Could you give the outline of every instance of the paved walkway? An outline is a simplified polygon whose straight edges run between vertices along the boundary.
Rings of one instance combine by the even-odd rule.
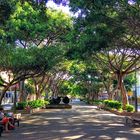
[[[87,106],[82,104],[78,105],[74,104],[72,109],[63,110],[59,109],[50,109],[46,110],[43,112],[37,113],[27,117],[27,118],[22,121],[19,128],[17,128],[9,133],[3,133],[3,135],[0,139],[1,140],[140,140],[140,132],[134,130],[134,129],[124,126],[124,118],[110,113],[109,112],[96,110],[95,107],[91,106]]]

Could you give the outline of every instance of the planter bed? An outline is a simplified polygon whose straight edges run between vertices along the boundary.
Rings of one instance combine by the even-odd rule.
[[[132,112],[125,112],[127,111],[120,112],[116,110],[112,110],[107,108],[101,108],[112,113],[116,114],[117,115],[126,116],[130,116],[134,113]]]
[[[119,112],[116,110],[107,110],[110,111],[112,113],[116,114],[117,115],[126,116],[130,116],[134,113],[133,112],[129,112],[123,111],[124,112]]]
[[[47,104],[46,109],[71,109],[72,107],[72,105],[66,104],[60,104],[56,105],[48,105]]]

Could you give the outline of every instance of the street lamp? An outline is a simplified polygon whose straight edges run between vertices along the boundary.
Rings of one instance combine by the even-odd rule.
[[[135,112],[138,112],[138,108],[137,95],[137,77],[136,64],[135,65],[135,90],[134,95],[135,99],[134,97],[135,101]]]
[[[15,90],[14,93],[14,113],[16,113],[16,108],[17,96],[17,85],[18,84],[14,85]]]

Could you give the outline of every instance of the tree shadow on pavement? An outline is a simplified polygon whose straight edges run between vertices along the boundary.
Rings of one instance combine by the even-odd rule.
[[[4,140],[139,140],[140,138],[140,133],[124,125],[123,117],[118,116],[105,111],[98,111],[94,109],[89,108],[91,109],[85,107],[77,108],[76,107],[70,110],[48,110],[43,113],[40,113],[34,114],[30,116],[24,121],[22,123],[20,127],[11,133],[5,135],[0,139]]]

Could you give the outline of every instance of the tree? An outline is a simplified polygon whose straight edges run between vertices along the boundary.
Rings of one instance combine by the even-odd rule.
[[[7,38],[13,42],[17,41],[16,42],[17,44],[25,48],[26,48],[32,45],[33,46],[48,46],[55,43],[55,44],[61,41],[61,43],[64,39],[66,35],[72,26],[71,18],[67,15],[59,11],[52,9],[47,8],[41,5],[29,3],[29,2],[26,1],[22,3],[21,2],[17,2],[15,9],[15,10],[10,16],[9,20],[7,22],[5,31],[9,30],[8,31],[5,35],[6,40]]]
[[[71,78],[71,81],[70,79],[68,80],[63,80],[59,85],[59,91],[60,95],[64,96],[65,95],[69,95],[73,97],[78,97],[76,96],[80,97],[84,97],[87,93],[87,90],[81,82],[79,80],[79,83],[74,82]]]
[[[15,1],[13,0],[13,2],[12,2],[8,0],[0,0],[0,18],[1,20],[0,25],[1,27],[4,23],[5,25],[5,22],[9,19],[10,15],[11,14],[13,10],[14,4]]]
[[[3,56],[1,60],[0,61],[0,66],[1,76],[0,74],[1,82],[1,86],[4,87],[3,91],[0,95],[0,102],[1,102],[6,92],[10,86],[14,85],[20,81],[33,77],[37,77],[43,74],[47,71],[51,69],[59,62],[62,57],[61,58],[61,54],[63,54],[62,50],[60,50],[60,47],[55,47],[43,48],[37,49],[39,48],[31,48],[27,49],[21,48],[15,48],[11,47],[7,46],[9,47],[1,47],[0,56]],[[4,78],[2,72],[6,72],[6,73],[9,78],[7,79]],[[6,55],[1,55],[4,53]]]
[[[86,96],[86,95],[91,99],[96,99],[98,98],[98,94],[101,89],[102,85],[103,86],[102,82],[99,78],[99,75],[97,70],[94,64],[93,63],[89,63],[89,59],[88,61],[73,60],[69,61],[65,61],[61,66],[63,71],[66,70],[68,78],[63,80],[62,81],[60,84],[60,90],[62,85],[62,89],[72,95],[76,95],[80,96],[81,93],[81,96]]]
[[[58,63],[63,54],[65,49],[63,44],[65,41],[65,36],[67,35],[68,31],[72,26],[71,18],[65,14],[59,11],[53,9],[49,9],[45,7],[44,2],[38,4],[34,1],[27,1],[20,0],[18,1],[10,1],[9,4],[12,7],[13,2],[15,5],[11,12],[9,12],[9,17],[4,20],[4,24],[0,28],[0,33],[2,38],[0,44],[2,46],[4,46],[0,48],[2,50],[0,57],[1,57],[0,68],[1,71],[6,71],[11,78],[8,82],[4,81],[1,75],[1,84],[4,88],[3,92],[1,95],[0,102],[4,95],[6,90],[12,85],[22,80],[27,79],[31,77],[37,77],[40,75],[44,74]],[[5,56],[3,57],[2,53],[5,53]],[[49,48],[43,49],[44,46]],[[22,48],[26,48],[25,50]]]
[[[41,95],[45,89],[50,79],[50,78],[49,74],[45,73],[41,76],[39,77],[32,77],[32,79],[33,83],[36,96],[36,99],[38,99],[42,96]]]
[[[74,44],[71,50],[70,48],[70,53],[78,55],[77,51],[81,52],[81,56],[83,57],[91,55],[94,51],[98,51],[104,48],[115,48],[116,45],[120,47],[120,49],[124,47],[131,48],[139,50],[140,49],[139,40],[139,22],[140,24],[139,18],[139,14],[140,12],[139,7],[139,3],[137,0],[135,3],[131,4],[127,1],[123,0],[114,1],[99,1],[97,0],[93,1],[89,0],[85,1],[86,0],[80,1],[75,1],[71,0],[70,3],[71,9],[75,12],[79,12],[78,16],[75,20],[73,35],[71,38],[75,45]]]
[[[118,86],[117,88],[121,90],[121,92],[123,99],[123,104],[124,108],[127,103],[127,99],[124,85],[123,80],[125,76],[135,70],[139,69],[139,61],[140,59],[139,54],[140,44],[139,32],[140,14],[139,5],[140,5],[139,1],[134,1],[134,3],[130,5],[129,1],[122,0],[112,1],[96,1],[98,0],[93,1],[89,0],[77,1],[70,0],[70,5],[75,12],[79,11],[79,15],[75,22],[75,29],[72,38],[75,42],[68,54],[69,56],[72,55],[73,59],[78,53],[78,57],[83,59],[96,56],[98,55],[98,59],[96,61],[101,64],[106,65],[108,69],[108,73],[110,71],[115,74],[118,82]]]
[[[139,60],[140,62],[140,57],[139,55],[135,55],[137,52],[138,51],[134,52],[134,50],[126,48],[125,50],[124,48],[120,50],[120,48],[116,48],[116,49],[109,50],[105,51],[105,50],[101,52],[95,54],[94,57],[98,63],[96,63],[101,65],[98,67],[106,67],[107,70],[108,68],[108,72],[112,72],[116,77],[115,79],[117,80],[117,85],[116,89],[119,90],[120,90],[122,96],[122,100],[124,108],[125,108],[125,106],[128,102],[126,90],[124,84],[124,79],[126,76],[127,75],[134,72],[136,69],[140,69]]]

